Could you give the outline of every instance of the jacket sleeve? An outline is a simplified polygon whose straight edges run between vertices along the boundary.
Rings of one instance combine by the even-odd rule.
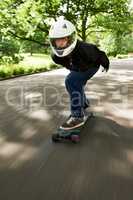
[[[61,59],[54,54],[51,54],[51,57],[53,61],[57,64],[61,64],[62,65]]]
[[[98,66],[102,65],[106,70],[107,72],[109,68],[109,60],[107,56],[104,51],[99,50],[97,46],[92,44],[86,44],[83,49],[82,53],[84,53],[86,57],[86,60],[88,60],[88,62],[91,62]]]
[[[57,64],[59,64],[67,68],[67,69],[71,69],[70,60],[71,59],[67,56],[68,57],[59,57],[54,54],[51,54],[52,60]]]
[[[97,63],[100,65],[102,65],[107,72],[109,69],[109,63],[110,65],[109,60],[107,56],[104,51],[99,50],[97,47],[98,46],[93,45],[95,46],[92,48],[94,48],[92,52],[92,59]]]

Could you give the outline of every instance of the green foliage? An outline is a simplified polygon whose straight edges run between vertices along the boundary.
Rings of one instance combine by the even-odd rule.
[[[4,64],[8,64],[13,63],[13,60],[11,56],[2,56],[1,59],[1,63]]]
[[[131,52],[133,52],[133,33],[132,33],[128,35],[126,35],[126,36],[122,38],[122,46],[126,48],[126,53]]]
[[[53,63],[51,61],[50,57],[44,54],[36,54],[32,56],[25,55],[26,57],[26,59],[22,62],[18,64],[10,64],[0,65],[0,78],[5,78],[18,76],[20,75],[31,74],[35,73],[48,71],[54,69],[61,67],[61,66],[56,65]]]
[[[39,72],[43,72],[58,68],[59,68],[59,66],[52,64],[49,66],[45,66],[33,67],[17,66],[12,67],[10,64],[10,66],[6,65],[2,67],[0,67],[0,77],[3,78],[18,76],[18,75],[31,74]]]
[[[19,52],[19,47],[18,43],[12,40],[6,39],[1,39],[0,44],[0,48],[1,56],[7,55],[5,56],[10,56],[14,55],[14,54]]]
[[[130,38],[130,34],[132,34],[133,26],[132,22],[133,20],[133,14],[131,9],[129,9],[129,0],[79,0],[42,0],[25,0],[21,1],[13,0],[4,0],[0,2],[0,34],[2,38],[9,38],[9,39],[6,45],[5,41],[1,44],[0,48],[4,48],[6,53],[4,56],[11,56],[13,59],[12,55],[8,55],[8,52],[12,52],[12,47],[18,54],[14,48],[20,47],[21,52],[31,52],[31,54],[37,52],[49,52],[48,43],[48,36],[49,28],[53,20],[57,18],[60,15],[64,15],[67,19],[72,21],[76,25],[78,32],[79,37],[83,40],[90,40],[94,41],[98,45],[104,43],[105,49],[108,49],[109,54],[115,55],[124,52],[128,51],[130,45],[123,43],[124,38]],[[108,37],[112,38],[112,45],[110,51],[108,45],[110,46],[108,42],[109,38]],[[18,41],[25,41],[23,45],[22,44],[17,46]],[[10,39],[15,37],[15,43]],[[4,41],[1,39],[2,43]]]
[[[19,54],[15,54],[11,56],[2,56],[0,60],[1,65],[2,64],[6,64],[4,65],[9,64],[16,64],[23,60],[23,56],[22,56]]]
[[[21,46],[20,52],[22,53],[26,53],[26,52],[31,54],[32,56],[33,53],[37,53],[48,54],[50,50],[50,49],[49,45],[48,47],[45,47],[39,44],[28,41],[24,41]]]
[[[13,59],[13,63],[16,64],[23,60],[24,57],[22,55],[18,54],[14,54],[12,57]]]
[[[24,40],[34,41],[36,43],[40,44],[44,46],[44,44],[47,39],[48,31],[49,27],[49,23],[54,16],[55,16],[59,6],[60,1],[56,0],[50,0],[52,1],[44,0],[45,1],[39,0],[28,0],[24,1],[8,0],[9,1],[5,0],[1,2],[0,3],[0,7],[3,8],[0,14],[1,27],[2,29],[3,34],[8,34],[21,39]]]
[[[128,55],[121,54],[123,55],[119,54],[115,57],[119,59],[128,58]]]
[[[8,38],[1,37],[0,46],[0,63],[6,64],[13,63],[19,63],[19,60],[20,62],[23,58],[19,53],[20,45],[18,41],[16,39],[16,41],[12,39]]]
[[[7,77],[11,77],[12,75],[12,68],[11,70],[10,66],[4,66],[2,67],[1,65],[0,70],[0,77],[4,77],[2,78]]]
[[[25,74],[25,68],[21,66],[20,67],[16,66],[18,67],[13,68],[13,75],[18,75]]]

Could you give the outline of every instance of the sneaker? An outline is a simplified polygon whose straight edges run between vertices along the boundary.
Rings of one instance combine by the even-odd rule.
[[[80,118],[76,118],[71,116],[62,126],[60,126],[61,129],[68,130],[76,128],[82,126],[85,122],[84,117]]]

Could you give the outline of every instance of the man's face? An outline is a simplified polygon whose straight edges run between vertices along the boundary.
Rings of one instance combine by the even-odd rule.
[[[59,38],[55,40],[56,47],[59,48],[63,48],[67,46],[68,42],[68,37],[64,37],[66,38]]]

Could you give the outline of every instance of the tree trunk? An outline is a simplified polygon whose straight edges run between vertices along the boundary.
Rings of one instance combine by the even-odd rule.
[[[86,41],[87,36],[86,33],[87,27],[87,23],[88,13],[86,9],[84,12],[83,10],[83,14],[82,25],[82,40],[85,41]]]

